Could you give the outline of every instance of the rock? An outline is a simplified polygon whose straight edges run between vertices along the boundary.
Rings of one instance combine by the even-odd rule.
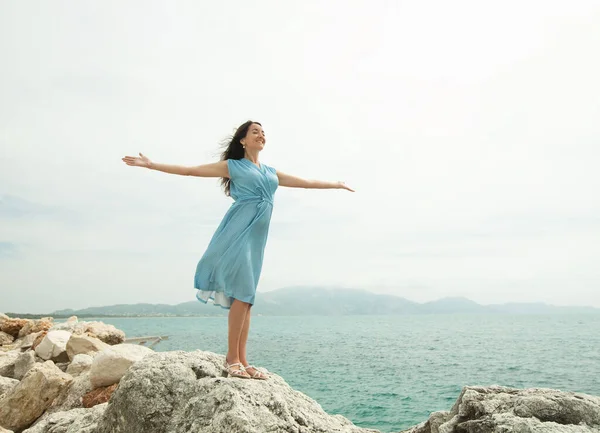
[[[19,381],[15,379],[0,376],[0,398],[5,394],[11,390],[15,386],[19,383]]]
[[[43,339],[40,344],[35,347],[35,351],[42,359],[47,360],[53,359],[60,362],[64,359],[69,360],[66,352],[66,348],[68,341],[71,336],[71,332],[58,330],[56,331],[49,331]]]
[[[51,407],[47,409],[46,413],[52,413],[60,411],[67,411],[76,408],[82,408],[83,396],[93,390],[93,388],[89,379],[89,374],[82,374],[81,376],[75,377],[68,387],[66,387],[54,401]]]
[[[35,365],[35,353],[32,351],[27,351],[20,354],[15,363],[14,372],[14,378],[20,380],[24,377],[27,372]]]
[[[340,415],[332,416],[325,413],[317,402],[290,387],[282,378],[274,374],[266,381],[225,378],[221,367],[225,357],[213,353],[200,351],[190,352],[172,351],[154,353],[133,365],[121,380],[117,389],[110,399],[104,416],[98,423],[97,433],[128,432],[176,433],[199,432],[207,433],[288,432],[306,433],[313,432],[363,433],[376,431],[357,427]]]
[[[83,407],[88,408],[92,407],[96,405],[108,402],[110,398],[118,386],[118,384],[114,384],[109,386],[95,389],[85,394],[82,399],[82,403]]]
[[[4,428],[1,425],[0,428],[0,433],[13,433],[12,430],[8,430]]]
[[[20,351],[16,350],[12,350],[14,351],[0,352],[0,376],[14,378],[15,366],[16,361],[20,355]]]
[[[104,342],[110,345],[115,345],[123,343],[125,339],[125,334],[123,331],[116,328],[112,325],[106,324],[102,322],[87,322],[86,326],[85,331],[89,336],[95,337]]]
[[[50,330],[65,330],[70,332],[74,335],[81,335],[85,334],[97,338],[103,342],[112,345],[120,344],[124,342],[125,338],[125,334],[123,331],[116,328],[112,325],[101,322],[78,322],[74,321],[54,325]]]
[[[91,367],[93,360],[92,356],[83,353],[75,355],[72,361],[69,365],[66,372],[72,376],[76,377],[83,373],[88,371]]]
[[[66,373],[69,365],[69,362],[55,362],[55,365],[62,371]],[[64,352],[62,353],[67,353],[65,352]]]
[[[52,403],[59,394],[72,380],[71,376],[60,371],[50,360],[42,364],[37,364],[33,366],[18,384],[3,396],[0,406],[0,425],[10,429],[19,431],[31,425]]]
[[[402,433],[440,433],[469,432],[494,433],[514,432],[541,433],[596,433],[600,431],[600,398],[579,393],[567,392],[543,388],[520,389],[497,386],[484,387],[466,386],[462,391],[450,412],[435,412],[427,421],[403,431]]]
[[[111,347],[101,352],[94,357],[90,370],[90,379],[93,387],[96,388],[111,385],[118,382],[123,376],[132,364],[143,359],[147,355],[154,353],[154,351],[144,346],[129,344],[120,344]]]
[[[50,331],[42,331],[42,332],[38,334],[32,344],[31,348],[32,348],[34,351],[37,347],[43,340],[48,333]]]
[[[0,330],[11,335],[15,338],[17,338],[18,334],[22,327],[27,324],[28,320],[24,319],[12,318],[7,318],[1,322],[0,326]]]
[[[18,337],[22,338],[32,333],[36,333],[42,331],[46,331],[50,329],[53,325],[53,320],[50,316],[36,320],[29,320],[27,324],[19,331]]]
[[[99,339],[86,335],[72,335],[67,344],[66,349],[69,359],[73,360],[76,355],[81,354],[90,354],[102,351],[111,347],[110,345],[105,343]]]
[[[98,420],[101,418],[106,409],[107,404],[105,403],[93,407],[89,409],[80,408],[62,412],[58,412],[45,416],[28,429],[21,433],[95,433]]]
[[[0,346],[11,344],[14,340],[15,339],[12,335],[7,333],[3,331],[0,331]]]

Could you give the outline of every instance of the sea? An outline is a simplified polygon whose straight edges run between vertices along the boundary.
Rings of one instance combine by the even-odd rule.
[[[282,376],[291,387],[315,399],[328,414],[341,414],[358,426],[378,429],[382,432],[397,432],[426,420],[432,411],[450,410],[464,386],[473,385],[481,386],[498,385],[521,388],[538,387],[600,395],[600,314],[564,315],[520,315],[436,314],[431,315],[375,316],[252,316],[248,345],[249,361]],[[225,354],[227,338],[227,317],[109,318],[97,319],[123,330],[128,337],[160,335],[169,337],[153,347],[157,351],[182,350],[191,351],[199,349]]]

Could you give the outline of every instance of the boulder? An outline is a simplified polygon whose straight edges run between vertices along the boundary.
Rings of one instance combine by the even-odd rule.
[[[11,350],[13,351],[0,352],[0,376],[14,378],[15,364],[20,354],[20,350]]]
[[[469,432],[494,433],[517,432],[538,433],[596,433],[600,431],[600,398],[584,394],[543,388],[533,388],[521,389],[498,386],[483,387],[467,386],[462,391],[450,412],[436,412],[427,420],[400,433],[440,433]]]
[[[130,344],[120,344],[111,347],[101,352],[94,357],[90,370],[90,379],[93,387],[95,388],[107,386],[119,382],[130,366],[139,361],[148,355],[155,352],[151,349],[144,346]]]
[[[31,425],[52,403],[59,394],[72,380],[71,376],[61,372],[51,361],[47,361],[42,364],[37,363],[27,372],[22,381],[4,395],[0,405],[0,425],[10,429],[19,431]]]
[[[17,338],[20,330],[24,326],[28,323],[28,319],[11,318],[7,318],[0,323],[0,330],[11,335],[15,338]]]
[[[71,335],[71,333],[67,331],[55,330],[57,331],[49,331],[45,336],[39,345],[35,346],[35,351],[42,359],[47,360],[51,359],[60,362],[69,361],[66,351],[66,347]]]
[[[43,340],[48,333],[50,331],[43,331],[39,333],[38,333],[31,346],[31,349],[35,350],[37,347]]]
[[[206,433],[289,432],[305,433],[314,432],[362,433],[377,431],[357,427],[344,417],[325,413],[319,404],[305,395],[292,389],[279,375],[272,374],[270,380],[262,381],[223,377],[223,356],[208,352],[198,351],[193,352],[171,351],[151,354],[133,365],[121,380],[117,389],[110,399],[104,416],[98,423],[97,433],[125,432],[130,433],[177,433],[200,432]]]
[[[76,377],[83,373],[88,371],[91,367],[93,360],[92,356],[83,353],[75,355],[73,359],[67,368],[66,372],[72,376]]]
[[[91,354],[102,351],[111,347],[110,345],[105,343],[99,339],[86,335],[72,335],[67,344],[66,348],[67,354],[70,360],[73,360],[76,355],[81,354]]]
[[[75,377],[68,387],[62,390],[60,394],[55,399],[51,407],[47,409],[46,413],[52,413],[60,411],[67,411],[75,408],[79,408],[83,407],[83,397],[88,393],[93,390],[93,388],[89,379],[89,374],[82,374],[81,376]]]
[[[14,378],[20,380],[24,377],[27,372],[31,369],[36,362],[35,357],[35,353],[32,351],[27,351],[20,354],[15,363],[14,372]]]
[[[42,418],[31,427],[21,433],[95,433],[97,423],[106,409],[106,403],[87,409],[83,408],[73,409],[68,411],[52,413]]]
[[[10,344],[14,341],[15,338],[10,334],[7,333],[3,331],[0,331],[0,346],[2,346]]]
[[[123,343],[125,339],[125,334],[123,331],[116,328],[112,325],[106,324],[102,322],[87,322],[85,333],[90,336],[95,337],[104,342],[110,345],[115,345]]]
[[[19,383],[19,380],[14,379],[6,377],[0,376],[0,398],[5,394],[11,390],[13,388]]]
[[[114,345],[123,343],[125,339],[125,334],[123,331],[116,328],[112,325],[101,322],[84,322],[68,321],[64,323],[54,325],[50,330],[65,330],[70,332],[74,335],[88,335],[96,338],[110,345]]]
[[[0,433],[13,433],[13,431],[12,430],[8,430],[4,428],[1,425],[0,427]]]
[[[50,329],[53,325],[53,320],[50,316],[36,320],[29,320],[23,327],[19,332],[18,337],[22,338],[32,333],[36,333],[42,331],[46,331]]]

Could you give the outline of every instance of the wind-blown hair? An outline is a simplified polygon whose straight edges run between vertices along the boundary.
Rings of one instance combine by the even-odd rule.
[[[240,140],[244,138],[247,134],[248,130],[252,124],[257,124],[263,126],[258,122],[248,120],[237,128],[233,136],[225,140],[224,145],[223,144],[224,150],[221,154],[220,160],[224,160],[233,159],[238,160],[244,158],[245,152]],[[226,195],[230,196],[230,179],[222,177],[220,181]]]

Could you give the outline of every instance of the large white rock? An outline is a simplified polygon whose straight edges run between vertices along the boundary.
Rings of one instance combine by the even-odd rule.
[[[64,353],[66,354],[66,347],[71,335],[70,331],[56,330],[54,331],[49,331],[40,344],[34,349],[38,356],[45,360],[55,359],[60,357]]]
[[[113,347],[97,338],[86,335],[72,335],[67,344],[66,349],[69,359],[73,360],[76,355],[81,354],[87,354],[91,355]]]
[[[223,377],[222,364],[225,357],[208,352],[197,351],[193,352],[173,351],[153,353],[131,367],[110,399],[107,409],[95,433],[114,433],[118,432],[137,433],[251,433],[275,432],[318,433],[364,433],[377,431],[357,427],[344,417],[325,413],[318,403],[305,395],[292,389],[282,378],[275,374],[267,381]]]
[[[85,354],[81,353],[74,356],[73,360],[71,362],[67,368],[66,372],[74,377],[78,376],[83,373],[89,370],[91,367],[93,360],[92,356]]]
[[[37,363],[30,369],[21,382],[5,394],[0,405],[0,425],[13,430],[19,431],[31,425],[52,403],[60,393],[72,380],[71,376],[64,373],[57,368],[51,360],[43,363]]]
[[[94,357],[90,371],[90,380],[94,388],[111,385],[118,382],[123,376],[132,364],[143,359],[147,355],[154,353],[152,349],[144,346],[131,344],[117,344],[99,353]]]
[[[12,430],[8,430],[4,428],[1,425],[0,427],[0,433],[13,433],[13,431]]]

